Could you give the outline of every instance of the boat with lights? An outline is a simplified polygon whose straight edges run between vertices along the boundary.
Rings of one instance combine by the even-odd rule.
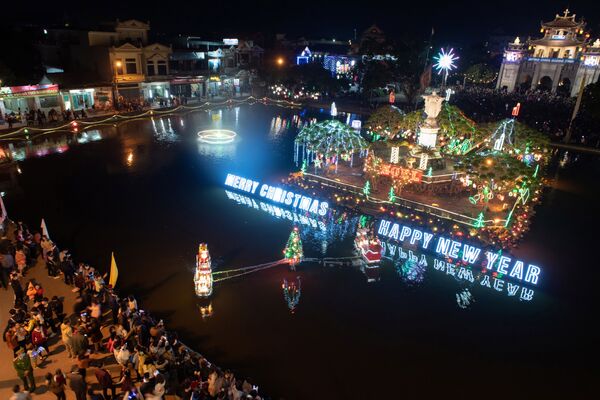
[[[194,276],[194,282],[196,295],[200,297],[207,297],[212,294],[213,286],[213,281],[211,264],[211,260],[207,244],[202,242],[199,246],[198,253],[196,256],[196,268]]]
[[[358,228],[356,237],[354,243],[355,247],[364,261],[368,264],[375,264],[380,262],[381,258],[381,252],[382,248],[380,240],[375,236],[369,233],[369,230],[366,228]]]

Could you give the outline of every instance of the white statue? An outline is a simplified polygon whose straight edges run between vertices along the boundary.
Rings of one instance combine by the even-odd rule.
[[[440,96],[434,91],[431,95],[423,95],[425,102],[424,109],[427,116],[425,123],[426,128],[438,128],[437,120],[436,119],[441,110],[442,104],[444,98]]]

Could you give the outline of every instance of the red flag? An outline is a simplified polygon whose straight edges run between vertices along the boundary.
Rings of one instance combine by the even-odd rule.
[[[420,77],[420,82],[421,90],[423,91],[430,85],[432,77],[432,66],[428,65],[423,72]]]
[[[520,111],[520,101],[514,108],[513,106],[512,112],[512,116],[517,117]]]

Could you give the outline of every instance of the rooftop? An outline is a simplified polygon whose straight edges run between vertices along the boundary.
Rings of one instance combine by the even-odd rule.
[[[576,28],[581,27],[586,24],[581,20],[576,22],[576,14],[569,14],[570,12],[567,8],[562,15],[556,14],[554,21],[545,22],[541,22],[543,27],[557,28]]]

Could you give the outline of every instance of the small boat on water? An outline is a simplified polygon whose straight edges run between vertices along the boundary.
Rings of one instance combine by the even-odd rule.
[[[196,268],[194,277],[195,291],[197,296],[202,297],[209,297],[212,293],[213,279],[212,275],[211,260],[207,244],[201,243],[199,246],[198,253],[196,256]]]
[[[361,256],[364,261],[368,264],[375,264],[380,262],[381,258],[381,252],[382,248],[380,240],[375,236],[369,233],[369,230],[366,228],[358,228],[356,237],[354,241],[355,247]]]

